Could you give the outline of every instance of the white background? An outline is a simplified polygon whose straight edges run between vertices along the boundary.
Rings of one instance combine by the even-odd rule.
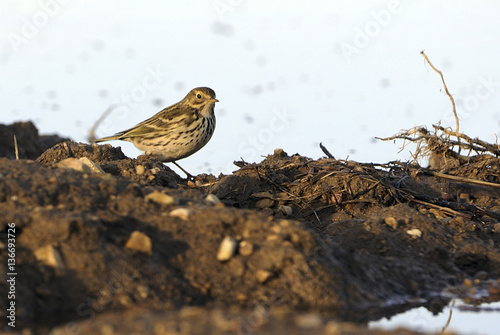
[[[440,122],[445,126],[455,126],[449,99],[443,93],[440,78],[424,61],[420,53],[424,49],[436,67],[443,71],[449,89],[455,98],[461,121],[461,130],[471,136],[495,143],[499,127],[500,83],[500,36],[500,1],[423,0],[417,1],[266,1],[262,0],[172,1],[132,1],[128,0],[88,1],[63,0],[27,1],[1,0],[0,5],[0,123],[10,123],[20,120],[33,120],[42,134],[56,133],[84,143],[93,124],[107,108],[116,103],[121,104],[98,129],[97,136],[106,136],[130,127],[183,98],[190,89],[199,86],[208,86],[214,89],[220,102],[216,105],[217,129],[210,143],[196,154],[179,162],[190,173],[228,173],[236,169],[232,164],[233,160],[257,161],[279,147],[291,154],[297,153],[314,158],[324,156],[318,145],[320,141],[337,157],[366,162],[385,162],[398,159],[407,161],[411,156],[408,150],[398,153],[401,143],[381,142],[373,138],[390,136],[403,129]],[[141,153],[127,142],[111,142],[121,146],[127,155],[135,157]],[[150,72],[156,72],[155,82]]]

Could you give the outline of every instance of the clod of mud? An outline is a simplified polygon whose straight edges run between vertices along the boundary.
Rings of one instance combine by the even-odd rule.
[[[43,152],[52,146],[65,140],[67,140],[56,135],[39,135],[38,130],[31,121],[25,122],[17,122],[10,125],[6,125],[0,124],[0,157],[6,157],[11,159],[15,159],[15,147],[14,136],[16,136],[19,158],[22,159],[35,159]]]
[[[194,325],[182,332],[188,334],[237,332],[245,329],[262,333],[288,332],[333,334],[349,331],[361,334],[384,334],[364,329],[365,322],[422,305],[437,313],[454,297],[463,297],[474,287],[487,289],[494,298],[500,275],[500,231],[497,217],[500,193],[498,189],[438,178],[417,167],[398,163],[378,165],[328,159],[315,160],[278,151],[260,163],[245,165],[230,176],[199,175],[189,184],[164,165],[145,156],[134,159],[126,158],[118,148],[63,142],[44,152],[36,161],[0,158],[0,230],[5,238],[7,222],[16,223],[16,277],[17,328],[39,334],[101,331],[104,326],[116,332],[166,333],[188,323]],[[105,172],[82,172],[58,164],[66,159],[83,157],[98,165]],[[0,317],[5,321],[6,300],[0,301]],[[4,280],[0,285],[0,296],[6,296],[7,288]],[[0,263],[7,264],[7,253],[1,252]],[[249,324],[257,313],[262,322]],[[3,266],[1,276],[7,276]],[[347,325],[344,321],[358,322]]]

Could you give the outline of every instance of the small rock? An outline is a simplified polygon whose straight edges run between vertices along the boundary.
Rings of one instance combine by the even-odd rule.
[[[86,166],[90,168],[91,171],[89,172],[100,173],[104,173],[104,172],[99,165],[94,162],[87,157],[82,157],[78,159]]]
[[[324,328],[324,331],[325,335],[341,335],[342,333],[342,328],[339,322],[337,321],[328,321]]]
[[[397,229],[398,225],[398,224],[397,220],[393,217],[386,217],[384,220],[385,224],[386,224],[394,229]]]
[[[453,199],[453,195],[449,193],[443,193],[441,196],[442,199],[446,201],[452,201]]]
[[[484,271],[480,271],[476,273],[475,278],[481,280],[486,280],[488,277],[489,276],[488,272]]]
[[[311,329],[318,328],[322,326],[322,320],[319,314],[315,313],[306,313],[308,314],[299,315],[295,318],[295,322],[298,327],[306,329]]]
[[[227,265],[228,267],[228,271],[232,276],[233,277],[242,277],[245,271],[245,266],[241,260],[237,258],[232,258],[228,261]]]
[[[283,219],[285,220],[280,220],[279,222],[280,226],[285,227],[287,227],[291,225],[293,223],[289,220],[287,220]]]
[[[35,258],[39,261],[55,269],[56,276],[63,276],[65,273],[65,266],[63,261],[61,255],[58,250],[51,245],[47,245],[36,250],[34,253]]]
[[[284,205],[280,205],[279,207],[278,205],[278,210],[280,210],[283,214],[288,215],[286,216],[292,215],[293,212],[292,207]]]
[[[208,194],[205,198],[206,201],[215,205],[220,203],[221,202],[219,198],[216,195],[212,194]]]
[[[144,174],[145,170],[144,166],[142,165],[137,165],[136,168],[136,173],[137,175],[141,175]]]
[[[493,227],[493,231],[496,233],[500,233],[500,223],[496,223]]]
[[[147,202],[152,201],[160,204],[171,205],[176,203],[175,198],[169,195],[163,193],[157,190],[155,190],[149,194],[144,197]]]
[[[278,148],[274,150],[274,155],[278,157],[287,157],[288,155],[283,149],[279,148]]]
[[[74,158],[68,158],[58,163],[57,166],[61,168],[70,169],[84,173],[104,173],[100,166],[96,164],[87,157],[81,157],[80,159]]]
[[[263,283],[269,279],[272,275],[272,272],[264,270],[257,270],[256,274],[257,280],[262,283]]]
[[[274,205],[274,200],[266,198],[263,199],[259,200],[256,203],[256,207],[262,209],[268,208]]]
[[[230,259],[234,254],[236,250],[238,244],[236,240],[232,237],[226,236],[222,241],[219,248],[217,255],[217,260],[222,261],[226,261]]]
[[[459,203],[464,203],[469,202],[470,198],[469,194],[465,193],[460,193],[458,199],[457,199]]]
[[[144,253],[150,256],[152,255],[152,243],[150,237],[145,234],[139,231],[136,231],[132,232],[128,240],[125,245],[126,248]]]
[[[421,237],[422,233],[419,229],[414,228],[414,229],[409,230],[408,229],[406,233],[412,236],[417,237]]]
[[[270,231],[274,232],[274,233],[278,234],[280,233],[282,229],[281,226],[277,225],[274,225],[270,227]]]
[[[144,299],[148,297],[150,291],[148,287],[145,285],[139,285],[136,287],[137,291],[137,292],[142,299]]]
[[[189,216],[192,212],[192,210],[187,208],[177,208],[173,210],[172,210],[169,215],[173,217],[177,217],[185,221],[187,221]]]
[[[239,254],[241,254],[243,256],[250,256],[253,252],[254,247],[253,244],[247,241],[241,241],[239,245]]]

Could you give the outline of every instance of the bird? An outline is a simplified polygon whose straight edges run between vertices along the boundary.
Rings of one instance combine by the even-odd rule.
[[[131,142],[139,149],[145,152],[145,154],[162,162],[172,162],[184,172],[187,176],[193,178],[190,174],[177,164],[176,161],[187,157],[198,151],[208,143],[214,133],[216,122],[214,110],[215,103],[219,102],[214,91],[207,87],[198,87],[191,90],[182,100],[175,104],[165,108],[153,116],[131,128],[117,133],[111,136],[92,140],[93,143],[116,140],[122,140]]]

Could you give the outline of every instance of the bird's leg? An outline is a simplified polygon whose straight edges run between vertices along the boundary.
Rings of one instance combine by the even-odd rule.
[[[189,173],[174,161],[171,162],[174,164],[187,175],[187,179],[191,179],[194,180],[194,176]]]

